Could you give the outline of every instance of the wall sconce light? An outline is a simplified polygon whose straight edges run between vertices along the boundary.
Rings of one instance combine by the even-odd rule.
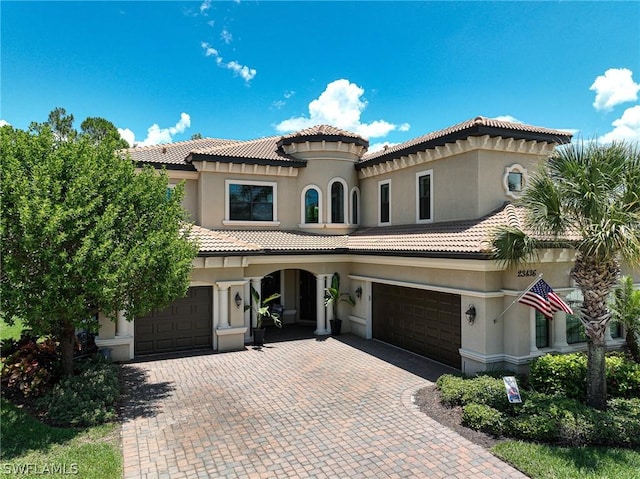
[[[242,299],[239,294],[238,292],[237,292],[234,299],[236,305],[238,309],[242,303]]]
[[[469,307],[465,313],[466,316],[469,323],[469,324],[473,324],[476,318],[476,310],[474,305],[470,303]]]
[[[359,286],[355,291],[356,296],[359,300],[362,296],[362,288]]]

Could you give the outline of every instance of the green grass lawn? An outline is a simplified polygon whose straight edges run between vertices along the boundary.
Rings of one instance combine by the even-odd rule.
[[[0,478],[57,478],[80,477],[87,479],[118,479],[122,477],[122,457],[119,444],[119,424],[109,424],[83,429],[56,428],[43,424],[2,398],[0,413]]]
[[[640,451],[615,448],[579,447],[572,448],[530,443],[519,441],[509,441],[497,445],[491,450],[494,454],[523,472],[532,479],[637,479],[640,475]]]

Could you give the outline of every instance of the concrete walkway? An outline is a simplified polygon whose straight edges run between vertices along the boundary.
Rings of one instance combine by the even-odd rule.
[[[337,338],[308,339],[268,344],[262,349],[220,354],[208,354],[127,364],[122,368],[128,384],[123,435],[125,479],[170,478],[350,478],[523,478],[527,477],[479,447],[421,413],[412,404],[412,394],[447,371],[446,367],[377,342],[346,335]]]

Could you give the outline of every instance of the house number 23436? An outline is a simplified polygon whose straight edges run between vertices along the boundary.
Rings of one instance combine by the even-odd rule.
[[[520,277],[532,277],[537,275],[537,270],[533,269],[528,269],[526,270],[518,270],[517,272],[517,276]]]

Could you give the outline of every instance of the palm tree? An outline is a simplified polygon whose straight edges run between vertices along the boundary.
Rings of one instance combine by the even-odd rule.
[[[533,175],[518,204],[526,210],[524,230],[512,227],[500,227],[492,238],[493,257],[509,267],[531,261],[541,247],[571,247],[577,252],[571,276],[584,295],[580,318],[588,339],[587,404],[598,409],[606,410],[605,351],[605,330],[611,316],[608,305],[609,294],[618,281],[621,262],[633,266],[640,264],[640,157],[637,147],[623,142],[601,145],[594,142],[579,141],[559,148],[542,169]]]
[[[634,290],[632,277],[628,276],[621,277],[620,283],[614,291],[613,300],[610,305],[614,320],[625,326],[625,339],[631,355],[636,362],[640,364],[640,345],[637,338],[640,333],[640,290]]]

